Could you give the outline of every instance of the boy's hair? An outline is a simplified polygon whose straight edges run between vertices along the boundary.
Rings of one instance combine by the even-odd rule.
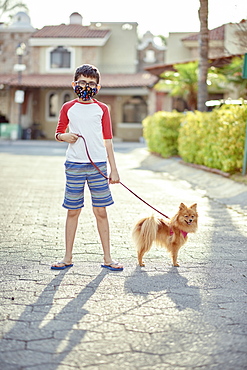
[[[99,84],[100,78],[100,73],[98,69],[93,65],[88,64],[84,64],[84,65],[78,67],[75,72],[74,77],[74,81],[77,81],[81,74],[82,75],[86,77],[90,77],[96,79],[97,83],[98,84]]]

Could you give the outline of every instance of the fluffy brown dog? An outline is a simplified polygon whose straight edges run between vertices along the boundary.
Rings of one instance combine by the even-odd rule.
[[[192,206],[188,207],[181,203],[177,213],[169,222],[161,218],[156,218],[153,216],[141,219],[134,227],[132,235],[137,247],[138,261],[140,266],[145,266],[145,265],[142,259],[145,253],[149,251],[154,241],[161,246],[166,247],[171,254],[173,266],[179,266],[177,260],[178,252],[181,247],[188,240],[187,234],[196,232],[197,228],[198,215],[197,210],[197,204],[193,204]]]

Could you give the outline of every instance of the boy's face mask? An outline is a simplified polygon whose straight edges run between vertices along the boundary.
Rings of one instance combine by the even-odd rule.
[[[98,92],[97,84],[89,83],[84,82],[86,81],[78,81],[74,87],[74,90],[78,97],[84,101],[88,101],[94,96],[95,96]]]

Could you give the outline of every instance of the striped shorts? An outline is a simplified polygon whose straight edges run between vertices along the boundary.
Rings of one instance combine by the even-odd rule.
[[[65,163],[66,184],[64,202],[63,207],[70,210],[80,209],[80,208],[84,207],[84,191],[85,183],[87,182],[91,195],[92,203],[92,207],[103,207],[108,206],[114,203],[111,194],[108,182],[94,167],[91,163],[78,163],[67,161]],[[107,176],[107,166],[106,162],[98,162],[96,164],[103,173]]]

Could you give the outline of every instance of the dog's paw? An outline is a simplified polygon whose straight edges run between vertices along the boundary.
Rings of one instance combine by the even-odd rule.
[[[179,263],[174,263],[173,266],[175,267],[179,267],[180,266]]]
[[[141,263],[139,263],[140,268],[141,267],[145,267],[145,263],[143,262]]]

